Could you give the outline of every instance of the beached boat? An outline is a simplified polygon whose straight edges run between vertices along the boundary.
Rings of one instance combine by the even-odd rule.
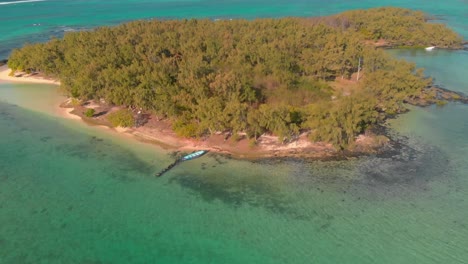
[[[177,160],[161,171],[159,173],[155,174],[158,177],[162,176],[165,173],[180,163],[184,161],[188,161],[202,156],[208,152],[207,150],[199,150],[201,151],[197,151],[184,156],[181,158]]]
[[[426,47],[425,50],[427,51],[431,51],[436,47],[434,46],[429,46],[431,47]]]
[[[199,150],[201,151],[197,151],[187,155],[181,158],[181,161],[186,161],[194,159],[199,157],[207,153],[209,151],[203,150]]]

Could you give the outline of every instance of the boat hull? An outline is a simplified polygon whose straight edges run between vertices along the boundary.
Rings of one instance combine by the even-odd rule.
[[[209,151],[203,150],[199,150],[201,151],[197,151],[187,155],[181,158],[182,161],[186,161],[194,159],[200,157],[208,152]]]

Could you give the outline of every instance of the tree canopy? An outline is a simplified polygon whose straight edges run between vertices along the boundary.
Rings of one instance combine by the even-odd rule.
[[[195,137],[219,131],[246,132],[249,137],[255,138],[268,131],[285,140],[293,138],[305,130],[311,131],[311,140],[329,141],[343,149],[370,125],[380,121],[385,115],[398,113],[404,109],[403,103],[407,98],[416,97],[430,82],[413,64],[396,60],[365,41],[382,38],[395,45],[437,45],[445,47],[457,47],[463,40],[444,26],[426,22],[425,14],[395,7],[346,12],[332,17],[315,19],[299,18],[212,21],[208,20],[135,21],[114,27],[103,27],[90,31],[72,32],[65,35],[63,39],[53,39],[46,43],[28,45],[13,51],[7,65],[14,70],[39,71],[58,79],[70,96],[82,99],[104,99],[112,104],[138,107],[173,120],[174,130],[182,136]],[[359,69],[363,78],[345,93],[332,88],[331,83],[337,79],[350,79]]]

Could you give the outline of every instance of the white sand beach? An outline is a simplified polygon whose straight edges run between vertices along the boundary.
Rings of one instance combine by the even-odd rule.
[[[43,77],[43,76],[39,75],[25,74],[20,77],[10,76],[9,75],[11,71],[11,69],[6,65],[0,67],[0,81],[12,82],[29,83],[36,83],[49,84],[60,85],[59,81]]]

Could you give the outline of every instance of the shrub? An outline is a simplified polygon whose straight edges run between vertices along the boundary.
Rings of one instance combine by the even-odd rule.
[[[134,126],[135,122],[132,112],[127,109],[122,109],[117,111],[113,112],[108,115],[108,119],[113,126],[115,127],[119,126],[124,127],[130,127]]]
[[[438,107],[442,107],[446,105],[447,103],[447,101],[442,100],[438,100],[436,103],[436,104]]]
[[[76,98],[71,98],[70,104],[73,106],[78,106],[82,104],[81,100]]]
[[[85,111],[85,116],[88,117],[93,117],[95,113],[95,109],[90,108]]]
[[[193,123],[185,123],[181,120],[177,120],[173,125],[174,132],[179,136],[184,137],[196,137],[200,136],[200,134],[197,128],[197,124]]]

